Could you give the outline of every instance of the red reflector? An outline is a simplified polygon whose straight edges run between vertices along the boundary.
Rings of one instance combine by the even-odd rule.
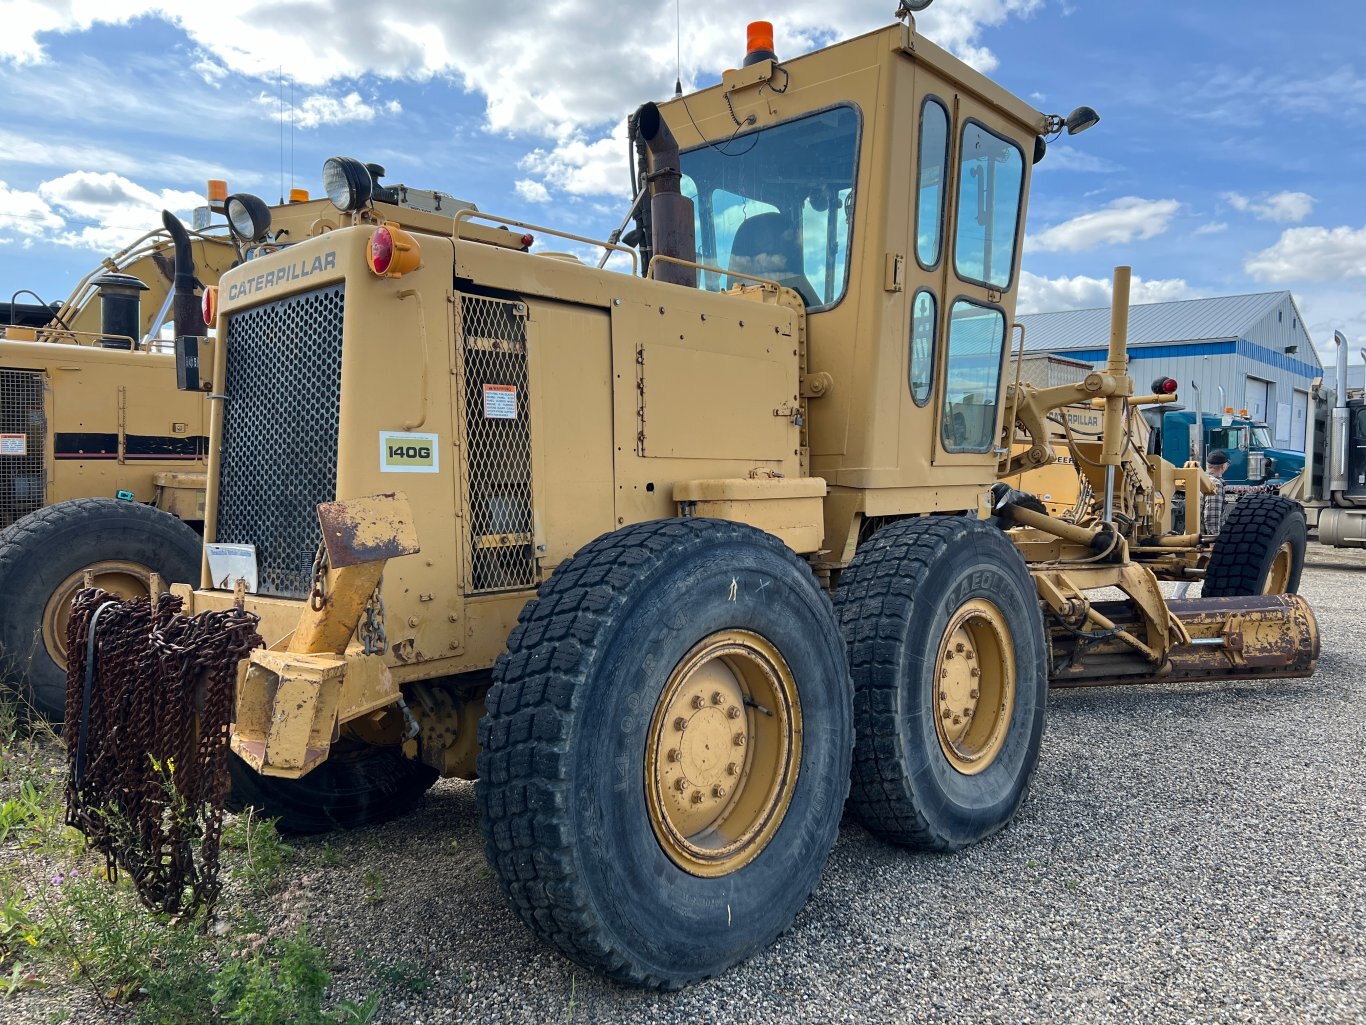
[[[524,234],[521,238],[521,242],[524,249],[529,249],[535,240],[533,235],[529,234]]]
[[[216,320],[217,286],[209,286],[204,289],[201,301],[202,316],[206,326],[213,326]]]
[[[1163,395],[1176,394],[1178,387],[1178,381],[1169,377],[1154,379],[1153,386],[1154,393]]]
[[[387,227],[381,226],[372,235],[371,244],[370,263],[373,271],[379,275],[384,275],[388,270],[393,258],[393,241],[391,233]]]

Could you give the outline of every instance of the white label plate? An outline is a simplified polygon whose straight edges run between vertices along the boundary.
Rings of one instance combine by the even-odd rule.
[[[439,434],[403,432],[379,432],[380,471],[390,473],[439,473]]]

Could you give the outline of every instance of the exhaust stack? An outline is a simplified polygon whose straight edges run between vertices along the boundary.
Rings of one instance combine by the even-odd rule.
[[[195,294],[196,278],[190,238],[181,221],[169,211],[163,211],[162,218],[165,229],[174,242],[175,256],[174,290],[172,304],[172,317],[177,337],[189,336],[202,337],[206,332],[199,300]]]
[[[692,263],[696,261],[696,245],[693,201],[681,194],[681,162],[678,144],[655,103],[649,101],[640,107],[636,115],[639,136],[649,152],[651,168],[647,175],[650,192],[650,221],[653,233],[653,249],[656,256],[663,256]],[[696,270],[692,267],[666,262],[660,264],[654,276],[658,280],[696,288]]]

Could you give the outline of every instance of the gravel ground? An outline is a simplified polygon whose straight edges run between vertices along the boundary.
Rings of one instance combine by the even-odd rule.
[[[484,862],[471,788],[455,781],[439,784],[412,815],[388,827],[302,843],[292,881],[306,886],[313,928],[333,953],[337,993],[356,997],[382,984],[386,995],[379,1021],[389,1023],[504,1022],[1145,1022],[1362,1022],[1366,1016],[1366,695],[1365,554],[1312,549],[1302,588],[1316,610],[1323,639],[1321,666],[1313,680],[1053,692],[1036,786],[1017,821],[1001,835],[956,856],[925,855],[890,848],[847,820],[822,882],[791,930],[765,954],[708,983],[674,994],[641,993],[605,983],[540,946],[506,907]],[[41,999],[0,1003],[0,1021],[44,1021]]]

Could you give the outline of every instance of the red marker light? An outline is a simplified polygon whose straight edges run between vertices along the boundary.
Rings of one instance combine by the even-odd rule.
[[[202,316],[206,326],[212,326],[216,323],[218,300],[218,286],[207,286],[204,290],[201,302]]]
[[[421,266],[421,250],[416,239],[394,222],[385,222],[373,231],[366,253],[367,262],[372,272],[381,277],[397,278]]]
[[[392,262],[393,254],[393,241],[392,234],[388,227],[382,225],[375,230],[372,236],[370,244],[369,263],[373,272],[381,276],[387,273]]]
[[[534,236],[528,233],[523,235],[521,238],[523,249],[529,249],[535,241]]]
[[[1153,386],[1154,394],[1168,395],[1175,394],[1178,389],[1178,381],[1169,377],[1155,379]]]

